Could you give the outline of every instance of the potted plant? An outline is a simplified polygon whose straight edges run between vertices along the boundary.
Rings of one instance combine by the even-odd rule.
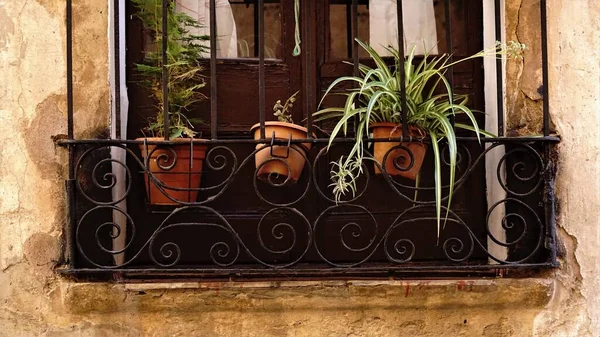
[[[208,36],[197,36],[189,33],[190,28],[199,27],[199,23],[188,15],[176,12],[173,3],[169,4],[167,16],[167,41],[168,105],[169,127],[165,131],[164,124],[164,103],[162,87],[163,62],[162,57],[162,0],[132,0],[139,11],[137,15],[152,38],[157,51],[146,52],[143,63],[136,65],[137,74],[141,79],[141,84],[150,90],[153,97],[157,103],[157,112],[144,131],[152,136],[138,139],[145,142],[139,146],[147,169],[145,176],[148,198],[151,205],[175,205],[179,202],[194,202],[197,198],[201,178],[202,164],[205,157],[206,145],[193,141],[197,134],[192,123],[198,121],[186,116],[191,106],[206,98],[200,91],[205,85],[202,67],[199,63],[200,56],[209,49],[201,43],[207,40]],[[165,136],[176,145],[149,145],[146,141],[164,142]]]
[[[261,149],[255,155],[255,165],[258,170],[257,174],[259,179],[263,180],[267,180],[271,177],[285,177],[289,182],[294,183],[299,179],[303,170],[305,163],[305,156],[311,148],[311,143],[300,143],[302,144],[278,145],[265,146],[265,144],[257,144],[256,149]],[[265,122],[265,136],[269,139],[274,139],[286,141],[294,139],[306,139],[309,131],[304,127],[294,124],[291,114],[291,111],[300,91],[296,91],[282,106],[281,100],[277,100],[273,107],[274,114],[278,119],[278,121],[269,121]],[[260,130],[260,123],[252,126],[250,130],[256,140],[261,139]]]
[[[355,141],[349,153],[333,163],[331,174],[332,184],[336,202],[340,201],[343,195],[356,192],[356,180],[363,171],[363,159],[377,160],[376,171],[380,173],[379,164],[388,175],[401,175],[417,181],[427,146],[423,140],[428,137],[434,156],[435,203],[439,238],[442,199],[441,154],[439,143],[443,140],[447,141],[449,154],[449,182],[447,208],[450,208],[454,186],[457,155],[455,128],[473,131],[479,139],[480,135],[493,136],[480,128],[471,109],[467,105],[467,96],[454,94],[444,75],[448,68],[461,62],[486,55],[498,55],[506,52],[517,53],[525,47],[518,43],[509,43],[507,47],[497,43],[494,48],[486,50],[457,61],[451,62],[451,57],[446,54],[431,58],[427,54],[415,65],[415,51],[414,47],[405,60],[401,59],[398,51],[392,48],[388,48],[394,59],[394,65],[390,67],[374,49],[361,41],[357,40],[361,47],[365,49],[376,64],[374,68],[359,64],[360,76],[347,76],[336,79],[326,91],[324,97],[340,84],[350,82],[355,87],[345,92],[346,102],[343,107],[334,107],[323,109],[314,113],[316,121],[331,119],[338,120],[330,136],[329,145],[341,131],[345,136],[349,129],[354,130]],[[364,140],[371,132],[374,138],[398,138],[403,136],[402,122],[407,124],[409,134],[404,136],[411,136],[417,140],[412,142],[374,142],[374,158],[364,156]],[[406,95],[406,119],[402,120],[401,80],[400,67],[404,68]],[[469,124],[456,123],[451,125],[451,117],[460,114],[468,116]],[[441,87],[443,93],[437,93]]]

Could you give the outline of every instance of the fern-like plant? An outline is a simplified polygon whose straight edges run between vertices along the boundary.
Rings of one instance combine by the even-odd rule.
[[[166,65],[168,73],[168,99],[169,129],[164,131],[164,112],[162,82],[163,61],[162,56],[162,0],[132,0],[138,10],[137,17],[141,19],[143,25],[157,50],[146,52],[143,62],[135,65],[141,84],[151,90],[153,96],[157,103],[157,115],[150,120],[145,130],[154,136],[161,137],[168,135],[169,139],[184,137],[193,137],[198,133],[194,131],[193,123],[202,122],[185,116],[192,105],[206,99],[201,90],[206,84],[205,78],[202,74],[204,70],[199,61],[203,53],[207,53],[209,49],[204,43],[210,39],[205,35],[195,35],[190,33],[191,29],[202,27],[197,21],[185,13],[175,12],[174,2],[169,2],[167,17],[167,61]]]

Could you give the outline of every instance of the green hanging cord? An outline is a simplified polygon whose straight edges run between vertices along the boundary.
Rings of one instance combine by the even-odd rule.
[[[301,48],[300,27],[299,19],[300,9],[300,0],[295,0],[295,47],[292,55],[295,57],[299,56],[301,52]]]

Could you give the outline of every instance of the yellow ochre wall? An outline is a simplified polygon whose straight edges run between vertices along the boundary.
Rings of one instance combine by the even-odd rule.
[[[79,283],[59,277],[53,270],[61,255],[62,230],[66,221],[64,183],[67,161],[66,150],[54,146],[50,136],[66,133],[66,70],[64,0],[0,0],[0,181],[0,336],[600,336],[600,248],[600,0],[548,0],[550,76],[550,103],[553,127],[563,140],[558,147],[557,204],[562,268],[527,279],[451,280],[439,281],[360,281],[126,284]],[[74,1],[76,136],[92,138],[107,131],[109,111],[108,58],[108,9],[106,0]],[[507,37],[527,43],[531,47],[523,62],[507,68],[508,122],[510,129],[521,134],[539,130],[541,102],[537,89],[541,83],[538,58],[538,0],[506,0]]]

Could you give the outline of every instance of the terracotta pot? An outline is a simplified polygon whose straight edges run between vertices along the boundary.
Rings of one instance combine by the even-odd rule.
[[[427,148],[426,144],[418,142],[374,142],[374,157],[385,169],[388,174],[393,175],[399,175],[410,179],[415,180],[420,170],[423,163]],[[403,132],[401,124],[389,123],[374,123],[369,126],[373,133],[373,138],[397,138],[402,137]],[[425,136],[425,132],[420,128],[413,126],[409,126],[409,135],[420,138]],[[400,148],[392,150],[387,156],[385,164],[383,162],[385,155],[394,147],[399,145],[407,147],[413,155],[413,161],[411,167],[411,155],[404,149]],[[399,170],[394,164],[394,159],[400,168],[411,168],[407,170]],[[379,167],[375,164],[375,174],[381,174]]]
[[[187,189],[200,187],[201,179],[202,166],[206,151],[207,146],[196,141],[193,143],[193,153],[190,152],[190,139],[176,139],[172,142],[182,143],[175,145],[166,145],[157,147],[158,145],[139,145],[143,158],[154,178],[162,183],[162,188],[164,192],[160,190],[157,183],[146,172],[145,179],[148,201],[152,205],[180,205],[175,201],[171,200],[168,196],[180,202],[194,202],[197,200],[198,190],[175,190],[171,188],[182,188]],[[146,138],[149,141],[160,141],[164,138]],[[137,140],[144,140],[145,138],[138,138]],[[175,162],[174,153],[177,157]],[[151,157],[146,159],[147,155]],[[169,168],[172,164],[173,168]]]
[[[268,146],[255,154],[255,162],[256,168],[260,168],[258,172],[258,178],[262,180],[267,180],[270,175],[277,175],[291,179],[292,182],[296,182],[300,177],[305,164],[305,159],[300,153],[307,154],[311,147],[311,143],[304,143],[300,144],[292,144],[289,150],[286,145],[280,145]],[[265,123],[265,137],[270,140],[274,134],[276,139],[285,140],[289,140],[291,135],[292,139],[302,139],[307,138],[308,132],[306,128],[294,124],[274,121],[269,121]],[[251,127],[250,131],[254,133],[254,139],[260,139],[260,124],[256,124]],[[266,146],[265,144],[257,144],[256,149]],[[262,164],[272,159],[276,159],[264,164]],[[290,166],[289,171],[285,162]]]

